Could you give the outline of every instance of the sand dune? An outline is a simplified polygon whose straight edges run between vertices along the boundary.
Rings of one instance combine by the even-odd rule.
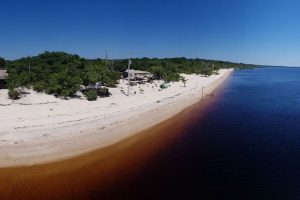
[[[7,94],[7,90],[0,90],[0,167],[19,166],[23,166],[32,165],[64,159],[81,154],[113,144],[169,118],[198,101],[202,98],[202,88],[204,88],[204,96],[209,94],[226,79],[233,70],[229,70],[221,69],[218,75],[213,75],[209,77],[204,77],[197,75],[184,75],[187,80],[186,87],[184,87],[182,82],[171,83],[169,88],[161,90],[158,86],[162,83],[159,80],[151,84],[149,83],[143,85],[131,87],[129,98],[120,91],[123,89],[127,91],[126,80],[121,80],[117,88],[109,88],[113,96],[106,98],[100,98],[96,101],[90,102],[82,98],[66,100],[60,99],[50,95],[42,94],[31,91],[22,99],[15,101],[9,100]]]

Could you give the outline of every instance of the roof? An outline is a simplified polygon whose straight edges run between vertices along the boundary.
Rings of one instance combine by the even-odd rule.
[[[153,76],[153,74],[149,73],[145,74],[147,73],[143,74],[140,73],[135,75],[136,77],[137,78],[152,78]]]
[[[3,79],[1,80],[5,79],[6,79],[6,78],[8,74],[7,75],[7,70],[0,70],[0,79]]]
[[[91,84],[87,86],[84,88],[85,90],[94,89],[100,89],[101,88],[101,84],[102,83],[98,82],[94,84]]]
[[[150,72],[146,71],[136,70],[133,69],[129,70],[129,73],[140,74],[152,74]],[[128,69],[124,72],[127,72],[128,74]]]

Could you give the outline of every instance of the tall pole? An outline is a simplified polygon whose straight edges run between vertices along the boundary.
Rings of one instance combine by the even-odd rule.
[[[108,62],[108,54],[106,49],[105,54],[106,66],[107,68]]]
[[[130,58],[130,54],[129,52],[128,66],[128,94],[127,92],[129,98],[130,92],[130,68],[131,62]]]
[[[29,77],[29,84],[31,81],[31,62],[30,64],[31,60],[30,55],[29,57],[29,63],[28,67]]]
[[[114,60],[112,56],[111,57],[111,71],[114,71]]]

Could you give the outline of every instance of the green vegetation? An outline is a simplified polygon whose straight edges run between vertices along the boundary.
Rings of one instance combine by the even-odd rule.
[[[110,95],[107,87],[115,87],[122,73],[126,70],[128,61],[127,59],[114,60],[114,70],[111,69],[111,65],[106,66],[105,60],[97,59],[92,60],[82,58],[77,55],[68,54],[63,52],[46,52],[34,57],[27,57],[12,61],[6,61],[0,57],[0,67],[8,69],[7,85],[11,93],[15,93],[15,89],[21,86],[30,87],[39,92],[45,92],[49,94],[53,94],[60,97],[73,97],[82,85],[86,86],[98,83],[103,87],[96,91],[97,95],[102,97]],[[254,66],[237,63],[199,59],[188,59],[184,58],[166,58],[162,59],[152,58],[139,58],[133,60],[132,69],[149,71],[153,73],[155,79],[162,79],[167,82],[174,81],[185,81],[180,77],[180,73],[193,74],[191,73],[201,74],[205,76],[209,76],[221,68],[248,68]],[[95,91],[90,91],[85,94],[89,99],[95,99]]]
[[[87,99],[87,100],[92,101],[96,100],[99,97],[97,96],[102,97],[109,97],[111,95],[108,88],[106,87],[102,87],[98,89],[89,89],[83,92]]]
[[[197,74],[201,74],[205,76],[210,76],[215,72],[222,68],[238,68],[240,69],[257,67],[254,65],[250,65],[239,63],[235,63],[223,61],[219,61],[202,59],[190,59],[182,57],[180,58],[165,58],[161,59],[155,58],[142,58],[134,59],[132,66],[133,69],[149,71],[154,74],[154,79],[162,79],[167,82],[174,81],[180,81],[180,73],[192,74],[193,73]],[[125,71],[127,66],[127,60],[123,59],[124,60],[116,60],[114,63],[114,69],[118,71]]]
[[[101,84],[106,86],[109,87],[116,87],[114,86],[118,83],[118,79],[120,78],[119,72],[118,74],[116,71],[109,70],[107,67],[106,69],[104,62],[98,61],[94,61],[96,62],[89,61],[89,63],[85,64],[83,75],[84,73],[84,75],[82,78],[84,85],[86,85],[93,84],[97,82],[101,82]]]
[[[16,100],[20,98],[20,92],[14,89],[13,90],[9,90],[8,94],[10,99]]]
[[[88,60],[81,58],[77,55],[73,55],[61,52],[46,52],[35,57],[30,57],[22,58],[18,60],[9,62],[8,65],[8,73],[9,75],[7,80],[9,89],[12,90],[21,86],[30,87],[39,92],[45,92],[49,94],[53,94],[60,97],[73,97],[80,88],[82,84],[86,86],[100,81],[102,85],[111,87],[115,86],[119,78],[118,73],[107,68],[104,61],[100,60]]]
[[[82,81],[78,75],[76,75],[72,76],[72,75],[65,71],[63,71],[61,72],[55,73],[50,75],[48,82],[48,85],[44,85],[47,87],[45,88],[44,88],[48,94],[53,94],[57,96],[68,97],[72,97],[80,88]],[[40,84],[40,88],[43,89],[42,86],[45,84]]]
[[[6,60],[4,58],[0,57],[0,69],[4,69],[6,65]]]
[[[98,91],[97,89],[97,94],[101,97],[109,97],[111,95],[108,88],[106,87],[101,87]]]
[[[83,94],[86,96],[86,97],[88,101],[95,101],[98,97],[97,90],[96,89],[92,89],[87,91]]]

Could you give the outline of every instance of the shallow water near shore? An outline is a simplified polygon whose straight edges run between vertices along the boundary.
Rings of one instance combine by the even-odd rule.
[[[166,149],[172,146],[185,132],[184,130],[190,119],[204,117],[204,111],[210,106],[215,99],[211,94],[201,103],[192,106],[186,109],[179,114],[151,128],[136,134],[132,137],[109,147],[97,150],[90,153],[67,160],[46,164],[24,167],[6,168],[0,169],[0,200],[5,199],[28,199],[32,200],[37,199],[110,199],[147,198],[143,194],[139,194],[138,191],[131,194],[131,190],[135,188],[135,183],[145,171],[151,168],[155,162],[157,156]],[[192,112],[196,109],[202,112]]]
[[[300,69],[294,68],[274,68],[235,71],[226,84],[211,96],[207,97],[205,101],[193,106],[171,119],[122,142],[107,148],[69,160],[38,166],[8,169],[0,169],[0,199],[173,199],[298,199],[300,182]]]

